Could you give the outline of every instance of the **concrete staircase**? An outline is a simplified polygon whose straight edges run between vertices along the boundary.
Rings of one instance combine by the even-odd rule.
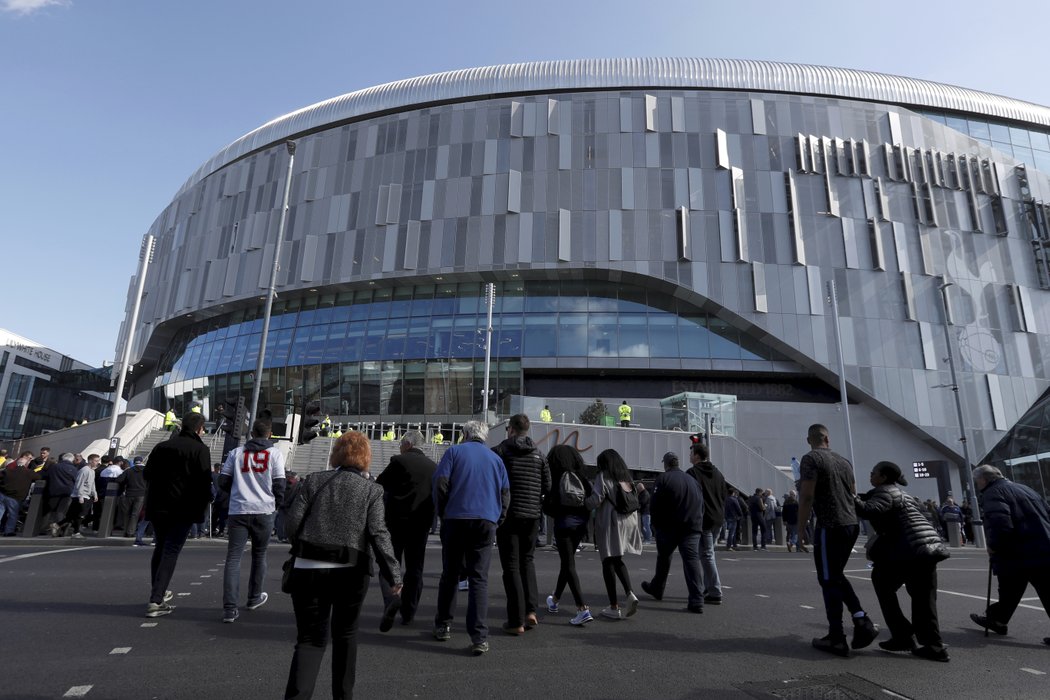
[[[326,437],[317,437],[305,445],[294,446],[286,467],[302,476],[310,473],[327,470],[332,444],[335,439]],[[372,457],[370,471],[373,476],[378,476],[389,463],[391,458],[399,453],[399,442],[371,440]],[[448,445],[424,444],[420,449],[436,462],[440,460]]]
[[[134,451],[135,456],[140,456],[147,457],[156,445],[169,439],[171,435],[169,431],[162,429],[152,431],[140,444],[138,448]],[[211,460],[213,464],[221,461],[223,443],[224,441],[224,435],[220,433],[218,434],[206,434],[202,436],[202,440],[209,449],[211,456]]]

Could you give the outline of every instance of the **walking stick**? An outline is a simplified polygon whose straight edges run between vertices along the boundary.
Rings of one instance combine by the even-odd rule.
[[[988,624],[990,620],[988,610],[990,606],[990,601],[992,581],[992,565],[989,557],[988,580],[986,598],[986,605],[984,617],[985,622],[984,627],[984,635],[987,639],[989,629]]]

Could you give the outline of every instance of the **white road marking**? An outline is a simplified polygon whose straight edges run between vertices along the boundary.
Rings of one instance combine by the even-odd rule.
[[[1025,667],[1023,667],[1019,670],[1035,675],[1047,675],[1046,672],[1041,671]]]
[[[147,622],[141,624],[141,627],[146,628],[150,628],[155,627],[159,624],[156,622]]]
[[[213,573],[218,572],[219,569],[215,568],[211,568],[213,569],[208,569],[209,572]]]
[[[110,655],[119,655],[126,654],[131,651],[132,647],[118,647],[111,650]]]
[[[199,578],[211,578],[211,574],[203,574],[199,576],[201,577]]]
[[[728,590],[733,588],[734,587],[730,586],[722,584],[720,588]]]
[[[951,595],[985,601],[986,596],[982,595],[977,595],[958,592],[941,589],[938,589],[938,594]],[[1042,612],[1045,610],[1040,606],[1030,605],[1022,603],[1017,606],[1019,607]],[[870,578],[859,576],[852,576],[847,574],[847,578],[852,578],[858,580],[866,581],[870,583]]]
[[[4,558],[0,558],[0,564],[18,560],[47,555],[69,552],[82,551],[99,548],[99,546],[88,546],[84,547],[55,549],[12,556]]]
[[[890,696],[890,697],[899,698],[903,700],[910,700],[908,697],[894,692],[890,690],[884,688],[881,689],[883,693]]]
[[[198,586],[203,585],[203,582],[198,581],[196,582],[192,582],[188,585],[194,586]]]
[[[755,594],[756,597],[765,598],[769,598],[770,596],[763,594]]]
[[[816,609],[812,606],[811,606],[803,604],[799,606],[802,607],[800,608],[811,610]]]
[[[721,559],[725,560],[723,561],[727,561],[736,562],[740,560],[736,558],[731,558],[725,557]]]
[[[187,592],[181,592],[177,594],[180,597],[186,597],[191,595],[191,593]]]
[[[67,690],[63,697],[84,697],[92,689],[93,685],[83,685],[81,686],[74,686]]]

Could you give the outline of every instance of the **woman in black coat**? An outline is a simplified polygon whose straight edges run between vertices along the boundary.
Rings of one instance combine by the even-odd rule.
[[[936,564],[949,556],[939,535],[922,512],[922,504],[899,488],[907,483],[896,464],[886,461],[877,463],[871,472],[870,481],[874,489],[856,498],[857,515],[870,521],[876,535],[868,544],[868,557],[873,563],[871,578],[886,622],[891,632],[892,638],[879,644],[882,649],[895,652],[908,651],[918,657],[941,662],[949,662],[949,656],[941,640],[936,609]],[[912,621],[904,617],[896,593],[903,584],[912,600]],[[916,646],[916,637],[921,646]]]

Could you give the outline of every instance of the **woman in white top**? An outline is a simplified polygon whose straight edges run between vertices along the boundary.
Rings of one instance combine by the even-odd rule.
[[[616,491],[620,490],[625,494],[634,494],[634,484],[623,458],[614,450],[608,449],[598,455],[597,462],[599,473],[593,487],[593,491],[586,501],[587,506],[597,510],[595,517],[595,543],[601,554],[603,575],[610,605],[601,611],[601,617],[617,620],[634,615],[637,610],[638,598],[633,592],[627,568],[623,561],[623,554],[641,555],[642,541],[637,510],[625,514],[616,509],[616,503],[622,498]],[[626,597],[626,611],[620,606],[617,597],[616,582],[617,577],[622,584]]]

